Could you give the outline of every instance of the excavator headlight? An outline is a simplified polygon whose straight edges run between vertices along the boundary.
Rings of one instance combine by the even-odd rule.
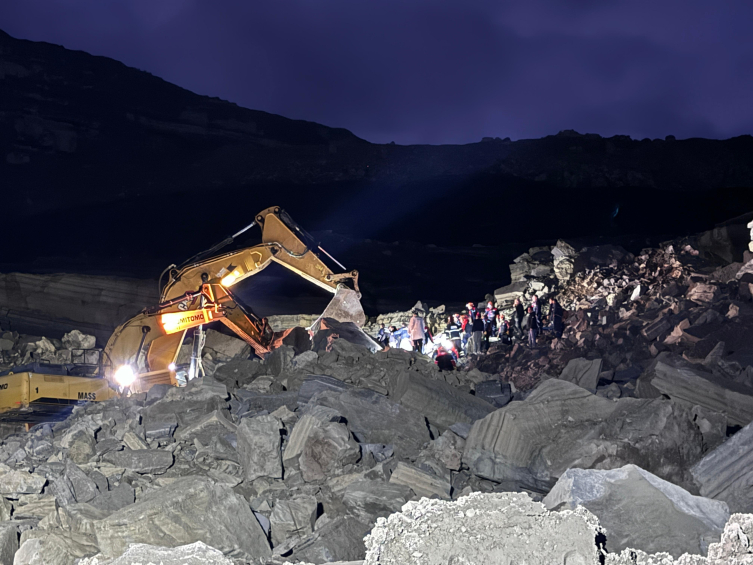
[[[122,387],[127,387],[133,384],[136,379],[136,375],[133,369],[130,365],[124,365],[119,367],[115,373],[114,378],[118,385]]]
[[[239,269],[235,269],[234,271],[222,278],[221,283],[224,287],[229,287],[233,285],[242,274]]]

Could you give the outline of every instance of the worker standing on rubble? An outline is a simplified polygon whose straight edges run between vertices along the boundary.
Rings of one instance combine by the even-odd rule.
[[[468,317],[471,322],[476,319],[476,313],[477,309],[473,302],[470,302],[466,304]]]
[[[536,293],[532,297],[532,302],[531,306],[533,309],[534,314],[537,320],[538,326],[540,328],[542,324],[542,314],[541,305],[538,300]]]
[[[523,334],[522,322],[525,314],[524,309],[519,298],[514,299],[514,308],[513,323],[514,329],[516,333],[521,338]]]
[[[409,323],[408,331],[412,342],[414,351],[421,352],[423,346],[426,328],[423,318],[419,316],[419,311],[415,309]]]
[[[476,310],[475,318],[473,321],[472,329],[473,351],[475,353],[481,353],[482,340],[485,326],[480,312]]]
[[[527,323],[529,338],[529,345],[532,350],[536,347],[536,342],[539,331],[540,326],[533,306],[529,306],[528,309],[527,319]]]
[[[389,344],[390,335],[390,331],[386,328],[384,323],[380,323],[380,328],[377,335],[377,340],[379,344],[386,348]]]
[[[563,328],[563,309],[554,296],[551,296],[549,300],[549,323],[552,333],[558,338],[562,338]]]

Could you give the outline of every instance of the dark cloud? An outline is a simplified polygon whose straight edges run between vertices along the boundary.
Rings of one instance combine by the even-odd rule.
[[[346,0],[304,0],[281,2],[170,0],[126,0],[120,3],[97,0],[11,0],[0,4],[0,27],[16,37],[47,41],[117,59],[199,93],[218,96],[247,107],[347,128],[370,141],[408,143],[459,143],[475,141],[483,136],[538,137],[564,129],[639,137],[728,137],[750,132],[753,125],[753,43],[749,29],[753,7],[747,0],[716,2],[685,0],[610,2],[586,0],[516,2],[421,0],[381,0],[375,3]]]

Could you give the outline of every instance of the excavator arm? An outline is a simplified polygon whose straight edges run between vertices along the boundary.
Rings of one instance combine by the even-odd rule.
[[[260,357],[271,351],[275,333],[235,297],[232,288],[275,262],[336,296],[322,315],[344,321],[351,321],[360,326],[367,320],[361,306],[357,271],[334,273],[312,248],[329,255],[279,207],[271,207],[258,214],[253,222],[261,227],[262,244],[227,253],[193,258],[181,266],[170,269],[168,281],[162,290],[160,304],[139,314],[116,329],[104,350],[107,366],[105,373],[111,381],[143,391],[158,383],[177,384],[175,366],[180,348],[189,329],[214,321],[220,321],[251,346]]]

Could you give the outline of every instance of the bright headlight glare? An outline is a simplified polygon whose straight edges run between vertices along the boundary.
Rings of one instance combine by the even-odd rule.
[[[130,386],[136,379],[136,375],[131,366],[129,365],[124,365],[117,369],[114,375],[114,378],[118,385],[125,387]]]
[[[172,372],[175,372],[176,368],[176,364],[174,363],[170,363],[168,367],[168,370]]]
[[[233,272],[222,278],[221,283],[223,286],[228,287],[232,286],[241,275],[242,274],[239,269],[235,269]]]

